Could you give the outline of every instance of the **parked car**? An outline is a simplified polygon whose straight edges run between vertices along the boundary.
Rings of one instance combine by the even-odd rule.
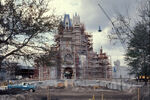
[[[20,83],[22,84],[9,85],[8,84],[8,89],[14,89],[27,90],[31,92],[34,92],[36,88],[37,87],[33,84],[29,83]]]

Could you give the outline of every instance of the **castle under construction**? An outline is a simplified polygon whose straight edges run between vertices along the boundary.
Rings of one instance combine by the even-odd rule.
[[[92,35],[85,32],[84,23],[83,25],[80,21],[80,16],[76,14],[73,17],[73,19],[70,18],[69,14],[65,14],[64,19],[61,23],[58,30],[58,34],[55,35],[56,48],[58,48],[55,50],[59,51],[59,55],[61,59],[61,63],[59,69],[61,71],[56,71],[60,74],[58,75],[60,79],[100,79],[102,78],[107,79],[111,79],[112,75],[112,67],[110,63],[110,57],[105,54],[107,53],[103,53],[102,47],[99,54],[93,51],[92,36]]]

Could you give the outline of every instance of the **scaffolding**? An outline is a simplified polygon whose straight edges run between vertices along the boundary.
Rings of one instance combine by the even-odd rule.
[[[85,33],[85,29],[84,24],[80,23],[79,16],[74,16],[73,22],[75,23],[71,24],[72,23],[70,18],[69,15],[65,15],[65,17],[64,20],[64,21],[60,23],[58,30],[58,34],[56,35],[55,36],[55,42],[58,49],[59,49],[60,55],[59,55],[62,60],[62,62],[60,65],[60,70],[61,76],[59,77],[63,78],[63,68],[65,67],[69,67],[73,69],[73,77],[76,79],[80,78],[89,79],[94,79],[107,78],[111,78],[111,64],[110,64],[108,56],[100,50],[100,52],[99,54],[93,51],[93,40],[92,35],[86,32]],[[66,55],[68,54],[72,57],[68,58],[68,62],[70,59],[74,62],[72,64],[64,65],[64,63],[63,63],[65,55]],[[83,60],[79,57],[83,55],[84,55],[86,60],[86,64],[85,62],[83,67],[83,65],[81,65],[81,60]],[[65,19],[65,18],[69,18],[67,19]]]

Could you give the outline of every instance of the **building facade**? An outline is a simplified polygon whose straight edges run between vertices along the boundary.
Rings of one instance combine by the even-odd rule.
[[[131,75],[128,73],[130,73],[129,69],[130,71],[130,68],[126,66],[121,66],[121,65],[119,60],[115,60],[117,61],[114,61],[114,66],[111,68],[113,69],[112,74],[112,78],[115,79],[134,79],[135,77],[135,75]]]
[[[57,47],[60,53],[61,62],[60,69],[60,79],[94,79],[107,78],[111,78],[112,74],[111,75],[111,70],[112,70],[109,57],[104,53],[102,51],[102,47],[99,54],[93,51],[92,39],[92,35],[85,32],[84,23],[83,25],[80,21],[80,16],[76,14],[73,17],[73,19],[70,18],[69,14],[65,14],[64,19],[61,23],[58,30],[58,34],[56,36],[55,34],[56,49]]]

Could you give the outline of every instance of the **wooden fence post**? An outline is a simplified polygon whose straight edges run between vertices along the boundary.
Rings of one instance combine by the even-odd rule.
[[[101,100],[104,100],[104,96],[103,91],[101,95]]]
[[[140,100],[140,89],[138,87],[138,100]]]

